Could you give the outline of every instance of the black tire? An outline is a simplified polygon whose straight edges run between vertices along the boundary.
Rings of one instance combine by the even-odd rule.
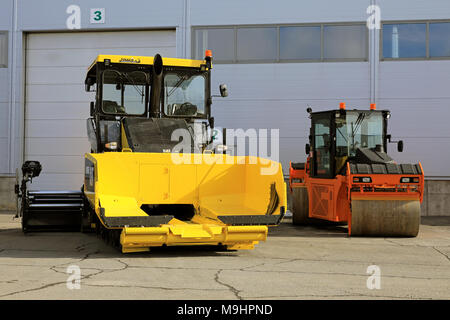
[[[92,209],[89,202],[85,197],[83,194],[84,201],[83,199],[83,205],[84,209],[81,218],[81,228],[80,228],[82,233],[90,233],[95,232],[95,228],[94,230],[91,226],[91,224],[96,221],[92,218],[95,213]],[[81,192],[84,192],[84,184],[81,188]]]
[[[311,219],[308,217],[309,213],[309,205],[308,192],[306,187],[297,187],[292,189],[292,212],[293,216],[292,220],[294,225],[303,225],[311,223]]]
[[[28,233],[28,231],[24,223],[23,218],[22,216],[22,231],[24,234]]]
[[[91,233],[94,231],[91,227],[91,220],[88,212],[83,213],[83,214],[81,218],[81,230],[79,230],[83,233]]]
[[[122,251],[122,247],[120,243],[120,239],[121,229],[118,230],[116,229],[112,230],[109,230],[109,243],[117,250],[121,252]]]

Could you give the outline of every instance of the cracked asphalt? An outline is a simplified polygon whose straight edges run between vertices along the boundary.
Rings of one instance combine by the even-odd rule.
[[[300,227],[291,225],[291,219],[286,219],[280,226],[271,229],[268,240],[257,245],[253,251],[216,251],[212,248],[186,248],[180,247],[156,249],[149,253],[123,254],[110,247],[94,234],[68,233],[46,233],[22,234],[19,220],[13,220],[13,214],[0,214],[0,299],[234,299],[450,299],[450,217],[424,217],[418,238],[348,238],[345,227],[332,225]],[[373,264],[380,268],[380,289],[368,289],[367,284],[368,277],[367,268]],[[67,271],[68,266],[78,266],[81,272],[80,289],[68,289],[67,282],[70,275]]]

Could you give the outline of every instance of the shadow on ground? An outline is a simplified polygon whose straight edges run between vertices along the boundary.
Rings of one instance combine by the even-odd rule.
[[[292,218],[286,217],[280,225],[276,227],[269,228],[269,237],[288,237],[292,236],[297,237],[347,237],[347,228],[346,224],[318,220],[311,223],[307,225],[292,225]]]
[[[236,256],[236,251],[227,251],[223,247],[215,246],[185,246],[152,248],[150,252],[134,253],[129,253],[125,254],[111,245],[107,243],[100,237],[93,233],[67,232],[44,232],[24,234],[18,229],[3,229],[0,233],[0,260],[5,257],[10,258],[60,258],[79,259],[84,257],[95,258],[147,257],[152,258],[162,257],[167,258],[190,257],[225,256]]]
[[[15,228],[8,226],[0,231],[0,259],[5,258],[28,258],[32,259],[41,258],[67,258],[71,259],[94,258],[146,257],[151,258],[170,258],[189,257],[228,256],[235,257],[244,251],[226,251],[223,247],[211,246],[181,246],[152,248],[151,252],[123,254],[92,232],[87,234],[75,232],[51,232],[31,233],[24,235],[19,227]],[[347,238],[347,226],[335,223],[318,221],[312,225],[293,225],[291,217],[286,217],[279,226],[269,228],[268,239],[275,237],[329,238]],[[450,217],[422,217],[422,225],[433,226],[450,226]]]

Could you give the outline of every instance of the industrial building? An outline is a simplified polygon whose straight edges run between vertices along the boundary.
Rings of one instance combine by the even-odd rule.
[[[220,83],[228,84],[229,97],[214,99],[213,110],[216,126],[230,128],[280,128],[280,160],[287,175],[290,161],[303,161],[309,132],[308,105],[314,110],[338,109],[340,102],[346,102],[347,108],[369,108],[370,103],[376,103],[378,109],[391,109],[390,133],[394,140],[404,140],[405,151],[398,154],[394,145],[387,151],[399,162],[422,163],[427,181],[425,199],[422,208],[422,215],[447,215],[450,202],[450,130],[448,124],[450,113],[450,2],[446,0],[347,0],[343,1],[323,0],[307,1],[231,0],[227,1],[177,0],[156,1],[56,0],[35,1],[0,0],[0,209],[13,209],[15,205],[13,189],[16,171],[26,159],[39,160],[43,165],[43,173],[30,187],[49,189],[80,189],[82,182],[84,153],[89,151],[86,129],[90,101],[94,100],[93,93],[84,92],[84,79],[87,68],[98,54],[112,54],[152,56],[158,53],[166,57],[203,59],[205,49],[211,49],[214,57],[213,89],[217,90]],[[380,28],[368,28],[367,21],[376,23],[377,13],[381,20]]]

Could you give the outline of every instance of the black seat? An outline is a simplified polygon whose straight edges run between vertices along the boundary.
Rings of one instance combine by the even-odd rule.
[[[116,101],[106,100],[104,100],[103,103],[103,111],[107,113],[125,113],[125,108],[122,106],[118,105]]]

